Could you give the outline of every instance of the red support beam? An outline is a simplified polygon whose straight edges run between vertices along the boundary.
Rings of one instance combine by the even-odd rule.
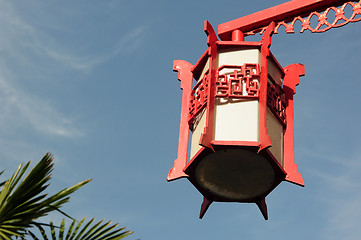
[[[179,140],[178,145],[178,153],[177,158],[174,162],[174,168],[170,169],[169,173],[167,177],[167,181],[175,180],[183,177],[187,177],[183,170],[187,164],[187,158],[189,138],[189,124],[188,126],[189,114],[190,100],[192,89],[193,74],[192,71],[193,65],[186,61],[182,60],[175,60],[173,63],[173,70],[178,72],[178,78],[181,82],[181,89],[183,90],[182,99],[181,117],[180,124]]]
[[[259,29],[269,25],[272,21],[277,22],[286,21],[291,21],[298,16],[302,17],[306,16],[315,11],[320,12],[325,10],[330,7],[337,7],[351,0],[293,0],[249,15],[218,25],[218,34],[221,40],[226,40],[230,41],[232,38],[232,32],[235,30],[239,30],[244,33]]]

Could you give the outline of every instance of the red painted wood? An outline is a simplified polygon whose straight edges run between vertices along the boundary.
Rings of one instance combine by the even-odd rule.
[[[267,26],[271,22],[286,21],[295,17],[299,16],[303,17],[314,11],[322,11],[326,9],[331,6],[338,6],[350,0],[293,0],[249,15],[236,19],[230,21],[219,25],[218,28],[218,34],[221,40],[232,40],[232,32],[235,30],[239,30],[244,33],[250,31]]]
[[[200,145],[211,149],[214,151],[213,147],[211,143],[213,139],[214,129],[214,125],[215,93],[216,72],[217,66],[217,44],[218,39],[216,34],[211,24],[207,21],[205,21],[204,26],[204,31],[206,32],[207,36],[208,53],[210,60],[209,73],[209,78],[207,106],[206,125],[204,131],[201,136],[200,141]]]
[[[304,76],[305,72],[304,66],[301,64],[292,64],[284,68],[285,73],[284,82],[284,89],[286,100],[286,118],[287,126],[284,132],[284,165],[283,167],[287,174],[285,180],[299,185],[304,186],[304,181],[301,174],[298,172],[294,157],[294,111],[293,96],[296,92],[296,87],[299,83],[299,77]]]
[[[189,118],[189,110],[190,100],[192,89],[192,84],[193,76],[192,71],[193,65],[186,61],[182,60],[175,60],[173,64],[173,70],[178,72],[178,78],[181,82],[181,89],[183,90],[182,99],[181,115],[179,136],[178,151],[177,158],[174,163],[174,167],[170,170],[167,177],[167,181],[171,181],[183,177],[188,177],[183,171],[187,163],[187,159],[189,138],[189,126],[188,122]]]
[[[212,141],[212,145],[216,145],[229,146],[250,146],[255,147],[259,146],[259,142],[247,141]]]
[[[272,145],[270,135],[269,137],[267,126],[267,93],[268,71],[268,59],[270,55],[270,51],[269,49],[271,45],[271,40],[274,30],[275,24],[273,21],[267,28],[262,38],[261,43],[262,44],[261,49],[261,71],[260,82],[259,115],[259,130],[260,128],[259,136],[259,140],[260,144],[259,147],[259,151],[269,147]]]

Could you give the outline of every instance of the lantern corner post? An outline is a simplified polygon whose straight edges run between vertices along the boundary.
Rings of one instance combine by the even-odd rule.
[[[292,64],[284,68],[285,75],[284,80],[284,89],[286,101],[286,116],[287,126],[284,132],[284,169],[286,172],[286,176],[285,180],[292,183],[305,187],[304,181],[302,175],[298,171],[294,156],[294,109],[293,96],[296,92],[296,87],[299,83],[299,77],[305,75],[305,70],[304,65],[298,63],[296,64]]]
[[[218,38],[211,24],[206,20],[204,23],[204,30],[207,36],[208,53],[210,60],[209,73],[209,83],[207,87],[207,100],[206,109],[207,107],[206,125],[202,134],[200,140],[199,144],[204,147],[210,148],[214,153],[215,151],[212,144],[214,132],[214,122],[215,100],[215,95],[214,91],[216,81],[217,57],[217,46]]]
[[[268,61],[270,54],[270,49],[272,38],[273,33],[274,35],[275,23],[271,22],[266,29],[262,37],[261,42],[261,65],[260,88],[260,96],[259,103],[260,101],[259,116],[260,131],[259,136],[259,148],[258,152],[259,152],[272,146],[270,135],[268,134],[267,123],[267,93],[268,71]]]
[[[192,71],[193,65],[185,60],[174,60],[173,65],[173,71],[178,71],[178,79],[181,83],[182,95],[182,100],[181,113],[180,126],[178,147],[178,151],[177,158],[174,162],[174,167],[170,169],[167,177],[167,181],[170,181],[189,176],[183,172],[184,169],[187,164],[187,159],[189,136],[189,126],[188,122],[189,118],[189,110],[192,87],[193,74]]]

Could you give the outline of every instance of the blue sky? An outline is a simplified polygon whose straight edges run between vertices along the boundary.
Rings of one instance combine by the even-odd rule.
[[[209,20],[215,29],[222,23],[285,2],[260,0],[246,1],[192,1],[146,0],[90,1],[12,1],[0,0],[0,149],[1,169],[7,169],[4,176],[9,176],[19,164],[31,160],[38,161],[47,151],[55,154],[55,167],[51,189],[55,191],[89,178],[94,180],[75,194],[64,210],[79,218],[84,216],[110,219],[136,232],[129,239],[157,239],[161,240],[200,239],[357,239],[361,234],[359,224],[361,220],[361,159],[360,152],[361,139],[360,87],[361,23],[353,23],[321,34],[299,33],[288,35],[281,33],[273,37],[271,50],[283,66],[298,62],[305,64],[306,76],[301,79],[295,97],[295,155],[299,170],[303,175],[307,187],[303,188],[284,182],[267,197],[270,220],[264,221],[255,204],[217,203],[212,205],[202,220],[197,219],[202,197],[186,179],[167,183],[165,179],[177,154],[181,96],[180,86],[176,73],[172,72],[172,62],[176,59],[186,60],[194,64],[206,48],[206,37],[203,31],[203,20]]]

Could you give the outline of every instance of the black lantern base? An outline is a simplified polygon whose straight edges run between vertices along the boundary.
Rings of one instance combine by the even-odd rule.
[[[205,148],[201,153],[194,158],[186,168],[185,172],[188,176],[189,181],[200,191],[206,200],[211,203],[212,201],[223,202],[257,203],[258,206],[265,198],[278,184],[284,180],[286,175],[282,168],[267,149],[258,153],[256,147],[215,146],[215,152]]]

